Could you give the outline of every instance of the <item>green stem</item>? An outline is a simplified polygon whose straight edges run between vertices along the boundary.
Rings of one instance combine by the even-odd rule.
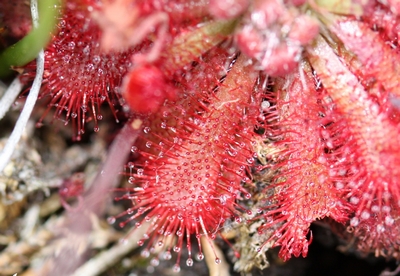
[[[51,34],[54,30],[58,19],[58,11],[61,6],[61,0],[39,0],[39,24],[37,28],[33,28],[31,32],[22,39],[13,45],[9,47],[0,54],[0,78],[8,76],[11,72],[11,66],[24,66],[35,58],[36,58],[40,50],[45,47],[51,38]]]

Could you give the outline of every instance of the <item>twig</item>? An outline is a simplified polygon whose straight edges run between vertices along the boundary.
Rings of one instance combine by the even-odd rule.
[[[14,80],[6,90],[3,96],[1,97],[0,102],[0,120],[3,118],[8,111],[11,106],[15,101],[17,97],[20,93],[22,89],[22,84],[19,79],[18,77],[14,79]]]

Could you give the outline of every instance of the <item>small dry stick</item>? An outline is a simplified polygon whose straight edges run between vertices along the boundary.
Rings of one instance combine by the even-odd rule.
[[[96,256],[77,269],[72,276],[82,276],[80,275],[91,276],[99,275],[102,273],[108,268],[115,264],[131,251],[138,247],[138,242],[143,236],[147,231],[150,224],[144,224],[132,234],[106,251],[100,253]]]

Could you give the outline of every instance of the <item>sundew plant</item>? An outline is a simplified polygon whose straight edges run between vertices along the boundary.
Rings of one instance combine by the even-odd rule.
[[[153,268],[172,259],[171,272],[176,273],[206,258],[211,276],[231,265],[233,270],[244,275],[254,268],[263,269],[269,266],[269,252],[277,248],[282,262],[297,257],[307,257],[313,234],[309,227],[314,223],[322,224],[340,237],[347,250],[362,256],[371,255],[397,261],[400,257],[400,54],[397,48],[400,28],[399,1],[351,0],[336,1],[308,0],[70,0],[12,1],[0,3],[0,74],[5,88],[0,100],[0,119],[11,117],[13,131],[1,135],[5,142],[0,145],[0,187],[4,204],[29,199],[29,195],[45,190],[44,198],[55,194],[63,212],[62,233],[55,234],[46,243],[58,247],[34,263],[25,264],[13,273],[29,269],[40,275],[97,275],[119,261],[137,246],[142,257]],[[92,178],[80,166],[62,174],[57,169],[47,184],[31,184],[34,176],[26,178],[25,188],[10,186],[13,172],[20,176],[25,167],[15,168],[16,160],[24,163],[25,158],[18,154],[26,141],[26,132],[32,122],[31,133],[40,133],[40,129],[53,129],[57,139],[71,147],[90,144],[97,139],[102,141],[105,153]],[[96,222],[106,218],[108,223],[105,227],[121,234],[95,249]],[[221,243],[225,244],[228,252],[221,252]],[[47,157],[39,152],[38,159]]]

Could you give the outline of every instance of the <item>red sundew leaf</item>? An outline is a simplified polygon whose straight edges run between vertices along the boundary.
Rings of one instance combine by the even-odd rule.
[[[379,3],[374,3],[374,6],[368,9],[366,13],[362,17],[362,21],[367,23],[371,29],[379,31],[380,35],[386,40],[397,45],[398,43],[400,31],[400,18],[396,15],[391,12],[388,8]]]
[[[191,250],[190,237],[195,236],[198,241],[199,251],[201,255],[200,237],[204,235],[210,238],[215,237],[225,220],[235,215],[239,207],[236,202],[240,193],[245,193],[245,198],[250,196],[239,184],[245,180],[248,167],[253,163],[253,154],[250,142],[251,136],[255,135],[252,128],[255,122],[255,118],[250,118],[243,115],[249,104],[257,76],[252,70],[252,66],[246,65],[246,58],[239,57],[226,79],[219,88],[215,96],[209,98],[210,102],[203,112],[196,114],[196,102],[189,106],[181,109],[191,115],[181,120],[176,117],[177,124],[174,130],[170,129],[170,138],[164,139],[157,135],[157,129],[148,129],[144,127],[143,131],[153,135],[162,141],[156,144],[151,140],[147,141],[146,146],[150,152],[152,147],[157,147],[158,154],[146,153],[145,148],[139,152],[142,156],[141,161],[135,164],[135,172],[131,175],[130,182],[135,186],[128,197],[135,204],[128,213],[135,213],[129,220],[135,219],[141,215],[145,214],[145,220],[152,220],[152,225],[147,234],[149,238],[149,247],[159,245],[163,247],[169,256],[172,250],[180,252],[186,236],[188,245],[189,259],[191,259]],[[173,239],[168,239],[172,235],[177,236],[177,242],[173,244]],[[178,253],[178,267],[181,253]],[[168,128],[168,118],[166,118],[166,127]],[[139,243],[144,244],[146,238]]]
[[[386,3],[386,4],[393,13],[397,15],[400,15],[400,1],[398,0],[389,0],[385,1]]]
[[[214,90],[221,85],[221,80],[227,73],[234,57],[236,57],[230,51],[223,47],[214,47],[203,56],[198,58],[194,56],[198,63],[193,67],[174,76],[175,87],[178,98],[173,101],[166,101],[158,112],[144,119],[144,127],[153,131],[146,133],[142,133],[142,137],[135,145],[140,150],[145,149],[146,152],[157,155],[160,153],[160,148],[155,147],[147,148],[146,144],[149,140],[155,145],[161,142],[173,144],[174,140],[178,136],[185,136],[196,128],[193,124],[197,120],[197,117],[207,112],[207,107],[214,98]],[[164,67],[169,63],[161,63],[160,68]]]
[[[339,43],[331,43],[330,46],[346,65],[353,74],[356,75],[359,80],[365,88],[372,99],[378,104],[381,111],[387,113],[393,123],[400,122],[400,110],[398,102],[397,104],[398,98],[389,90],[387,90],[377,78],[373,71],[368,70],[368,69],[353,52],[346,48],[345,44]],[[389,78],[394,79],[393,74],[391,77]],[[389,85],[393,85],[395,83],[389,83]],[[397,53],[392,52],[393,55]],[[385,79],[388,81],[388,78]],[[381,73],[378,74],[382,75]]]
[[[67,1],[63,16],[58,25],[58,31],[45,51],[45,69],[42,89],[40,94],[41,98],[50,97],[47,110],[40,120],[39,125],[51,108],[55,106],[54,118],[59,118],[65,112],[65,123],[72,121],[74,130],[73,138],[79,140],[84,132],[86,122],[90,119],[94,119],[94,130],[98,130],[97,121],[102,119],[99,108],[102,103],[107,102],[116,117],[114,104],[118,104],[119,95],[117,91],[121,85],[123,76],[131,65],[131,58],[132,50],[120,53],[108,54],[102,53],[99,46],[101,31],[92,20],[88,11],[89,7],[83,6],[77,1]],[[37,63],[33,62],[24,67],[24,73],[21,78],[25,81],[29,81],[33,79]]]
[[[271,169],[278,171],[274,183],[267,189],[274,189],[274,195],[270,198],[274,203],[268,206],[265,215],[268,222],[259,229],[261,231],[274,225],[280,224],[271,239],[275,240],[275,246],[281,246],[279,256],[287,261],[292,255],[306,257],[311,239],[307,240],[310,224],[314,221],[328,217],[340,222],[346,222],[349,210],[345,201],[342,197],[344,190],[335,181],[336,170],[331,167],[336,163],[335,158],[326,152],[326,146],[321,133],[324,129],[322,116],[325,112],[314,86],[309,66],[304,63],[302,67],[303,72],[290,75],[284,79],[276,79],[275,83],[278,90],[278,95],[276,101],[276,113],[279,118],[277,123],[272,126],[273,130],[268,132],[273,132],[279,140],[273,144],[281,150],[279,160]]]
[[[349,128],[340,139],[347,142],[347,158],[351,159],[354,173],[352,179],[344,184],[350,191],[347,195],[348,200],[356,209],[354,216],[350,221],[350,226],[356,228],[354,233],[359,239],[359,249],[369,252],[373,251],[377,254],[396,256],[399,252],[400,236],[399,230],[400,178],[400,156],[399,125],[392,122],[387,113],[381,111],[358,80],[340,60],[323,39],[319,38],[314,50],[310,52],[310,60],[312,65],[317,72],[327,92],[331,97],[336,108],[336,112],[340,114]]]
[[[332,26],[331,29],[342,41],[347,49],[355,54],[358,58],[362,65],[360,68],[361,77],[365,79],[373,79],[377,90],[382,90],[387,92],[380,95],[381,103],[387,101],[388,93],[395,95],[396,97],[400,97],[400,82],[398,76],[400,72],[400,54],[395,50],[376,32],[370,29],[368,25],[359,21],[344,19],[337,19]],[[387,96],[384,98],[384,94]]]

